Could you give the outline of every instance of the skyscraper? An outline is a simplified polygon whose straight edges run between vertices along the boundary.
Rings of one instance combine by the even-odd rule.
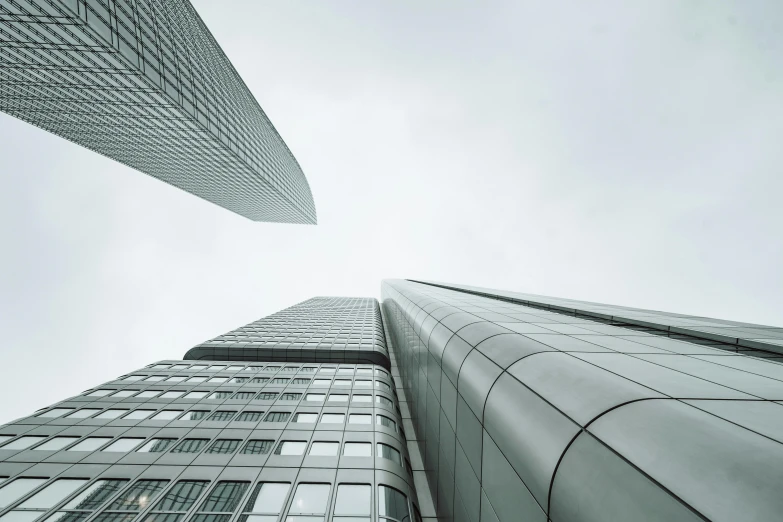
[[[339,522],[439,520],[460,522],[571,521],[777,520],[783,509],[783,364],[783,329],[764,326],[439,283],[387,279],[382,285],[382,305],[372,298],[316,297],[192,348],[183,360],[158,362],[88,390],[0,428],[0,522],[68,521],[131,522]]]
[[[294,223],[316,223],[316,213],[310,188],[298,163],[188,0],[0,0],[0,110],[253,220]]]

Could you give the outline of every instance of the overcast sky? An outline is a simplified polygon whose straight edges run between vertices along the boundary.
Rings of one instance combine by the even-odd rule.
[[[6,422],[156,360],[180,357],[193,345],[315,295],[377,296],[384,277],[423,278],[783,326],[783,175],[783,4],[779,0],[629,1],[320,1],[194,0],[196,8],[302,165],[314,194],[319,220],[317,227],[252,222],[8,116],[0,113],[0,236],[0,330],[3,338],[0,422]]]

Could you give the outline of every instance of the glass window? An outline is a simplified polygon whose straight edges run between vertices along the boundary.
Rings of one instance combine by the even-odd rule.
[[[385,416],[381,415],[376,415],[376,424],[384,426],[390,428],[396,432],[397,426],[395,421]]]
[[[129,397],[135,394],[139,390],[120,390],[118,391],[111,396],[117,398],[122,398]]]
[[[211,394],[208,398],[211,399],[226,399],[230,397],[233,393],[233,391],[216,391]]]
[[[144,378],[146,376],[144,375],[128,375],[121,379],[123,381],[129,382],[138,381]]]
[[[209,371],[217,371],[224,370],[226,367],[226,365],[213,365],[208,368]]]
[[[185,364],[176,364],[171,367],[171,370],[182,370],[188,368],[189,365]]]
[[[353,394],[352,398],[352,402],[357,403],[371,403],[372,401],[372,395]]]
[[[202,391],[192,391],[194,392],[190,392],[184,396],[184,398],[189,399],[202,399],[207,396],[208,392]]]
[[[164,381],[167,382],[181,382],[185,381],[187,377],[185,376],[170,376]]]
[[[388,518],[402,522],[409,522],[410,520],[408,509],[407,497],[402,493],[395,489],[384,485],[378,485],[378,513],[380,517]]]
[[[399,451],[391,446],[381,443],[377,443],[377,456],[383,458],[390,460],[398,464],[398,465],[402,465],[401,459]]]
[[[88,437],[68,449],[68,451],[92,451],[96,450],[111,440],[111,437]]]
[[[291,414],[288,412],[269,412],[263,421],[268,422],[285,422],[289,419]]]
[[[244,513],[253,514],[249,517],[246,515],[240,518],[240,522],[276,522],[277,517],[284,507],[287,496],[290,489],[290,483],[283,483],[267,482],[265,483],[259,483],[254,490],[244,508]]]
[[[272,400],[276,399],[278,394],[273,392],[261,392],[257,395],[256,400]]]
[[[205,376],[193,376],[188,379],[187,382],[199,383],[204,382],[209,378]]]
[[[190,368],[191,371],[198,371],[203,370],[207,368],[207,365],[192,365]]]
[[[125,479],[111,479],[107,480],[98,480],[68,502],[62,509],[73,510],[92,510],[96,509],[123,487],[129,481]]]
[[[332,380],[328,379],[314,379],[313,382],[313,386],[330,386]]]
[[[351,386],[352,381],[351,380],[341,379],[335,379],[334,382],[333,386]]]
[[[371,444],[368,442],[346,442],[344,445],[343,455],[347,457],[371,457]]]
[[[280,400],[291,401],[296,400],[300,400],[303,394],[299,393],[285,392],[287,393],[282,393],[280,397]]]
[[[357,379],[355,382],[355,387],[372,387],[372,381],[370,380],[361,380]],[[338,491],[339,493],[339,488]]]
[[[255,396],[255,392],[237,392],[239,393],[235,393],[232,399],[243,400],[247,400],[251,399]]]
[[[227,454],[234,453],[242,440],[234,439],[218,439],[209,447],[205,453],[216,454]]]
[[[315,372],[316,368],[314,367],[303,367],[300,369],[300,373],[310,373]]]
[[[249,482],[226,481],[218,483],[201,506],[199,511],[204,512],[233,512],[236,508],[244,493],[249,486]]]
[[[322,367],[319,371],[319,373],[335,373],[335,371],[336,369],[332,367]]]
[[[393,403],[390,399],[386,397],[381,395],[377,395],[376,398],[376,402],[385,406],[389,407],[393,407]]]
[[[137,450],[137,452],[160,453],[167,450],[174,443],[176,439],[170,438],[153,438],[146,443]]]
[[[261,377],[263,378],[253,378],[251,382],[254,383],[258,384],[262,384],[268,382],[269,380],[269,378],[265,378]]]
[[[0,489],[0,509],[5,508],[6,507],[36,488],[46,482],[47,479],[41,478],[19,478],[5,484]]]
[[[269,382],[272,384],[282,384],[280,385],[288,384],[289,380],[290,379],[284,378],[274,378]]]
[[[175,419],[182,414],[184,410],[162,410],[152,417],[151,420],[171,420]]]
[[[33,445],[43,441],[48,437],[45,436],[22,436],[4,445],[1,449],[6,450],[22,450],[28,448]]]
[[[147,367],[150,369],[164,369],[169,368],[169,365],[165,364],[157,364]]]
[[[186,480],[178,482],[158,503],[152,511],[188,511],[195,503],[208,486],[209,482],[205,481]]]
[[[246,454],[268,454],[271,450],[273,446],[274,442],[273,440],[260,440],[254,439],[247,442],[241,453]]]
[[[193,421],[201,420],[206,417],[209,412],[208,410],[191,410],[186,413],[180,420]]]
[[[157,382],[161,381],[165,379],[165,376],[159,375],[152,375],[154,376],[150,376],[145,379],[144,380],[148,382]]]
[[[337,373],[343,375],[349,374],[351,375],[355,372],[354,368],[344,368],[342,367],[338,369]]]
[[[324,394],[308,393],[305,397],[306,402],[307,401],[312,401],[323,402],[325,399],[326,395]]]
[[[169,482],[168,480],[139,480],[126,490],[109,505],[107,509],[111,511],[141,511],[154,501],[163,490]]]
[[[227,370],[230,371],[241,371],[246,366],[242,365],[230,365],[232,366],[228,366]]]
[[[333,522],[344,522],[339,517],[361,517],[368,522],[371,515],[371,501],[372,489],[370,484],[340,484],[338,486],[335,504]],[[344,520],[346,521],[359,522],[354,518]]]
[[[331,442],[317,441],[312,443],[310,450],[309,455],[314,456],[335,456],[338,454],[339,444],[338,442]]]
[[[330,402],[348,402],[349,396],[346,394],[330,394],[328,400]]]
[[[241,422],[251,422],[260,421],[263,414],[263,411],[242,411],[236,419],[236,421]]]
[[[302,455],[306,449],[307,443],[302,441],[281,441],[276,448],[274,453],[277,455],[281,455],[285,456],[290,455]]]
[[[182,391],[167,391],[161,395],[161,398],[178,398],[182,396],[186,392]]]
[[[314,413],[297,413],[294,417],[294,423],[313,423],[317,422],[318,414]]]
[[[19,509],[39,509],[43,510],[51,508],[58,503],[88,482],[88,479],[60,479],[53,482],[31,497],[17,507]]]
[[[249,379],[250,378],[244,377],[234,377],[228,382],[238,384],[246,383]]]
[[[296,378],[292,379],[291,383],[297,385],[305,385],[310,383],[312,379],[306,378]]]
[[[130,410],[124,409],[109,409],[102,412],[95,417],[97,419],[115,419],[128,412]]]
[[[97,397],[103,397],[108,395],[114,391],[115,390],[109,389],[98,389],[90,392],[86,394],[86,396]]]
[[[289,515],[324,515],[326,511],[331,486],[328,484],[298,484],[292,503],[289,509]]]
[[[376,387],[380,389],[382,389],[386,391],[391,391],[391,387],[386,383],[382,381],[376,381]]]
[[[145,419],[151,415],[156,411],[154,410],[148,410],[140,409],[132,411],[127,415],[123,418],[131,420],[135,419]]]
[[[372,375],[372,373],[373,373],[371,368],[358,368],[356,371],[357,374],[361,374],[368,375],[366,374]]]
[[[208,380],[209,383],[223,383],[227,382],[228,378],[226,377],[213,377]]]
[[[372,415],[368,414],[350,414],[349,419],[349,424],[372,424]]]
[[[74,408],[54,408],[39,414],[35,417],[46,418],[55,418],[60,417],[74,410]]]
[[[87,418],[92,416],[101,411],[100,409],[85,408],[74,411],[64,418]]]
[[[237,411],[222,410],[218,410],[209,415],[206,420],[211,421],[230,421],[235,415]]]
[[[388,377],[388,374],[384,371],[376,368],[375,371],[375,375],[378,376]]]
[[[197,453],[205,446],[209,439],[183,439],[172,451],[172,453]]]
[[[142,438],[118,438],[114,442],[103,449],[102,451],[107,452],[127,452],[131,451],[137,447],[144,439]]]
[[[143,391],[136,396],[138,398],[150,398],[158,396],[161,392],[160,390],[146,390],[148,391]]]
[[[345,415],[340,413],[324,413],[321,418],[321,423],[327,423],[340,424],[344,423]]]
[[[61,449],[76,441],[80,437],[70,436],[57,436],[51,438],[43,444],[40,445],[34,448],[34,450],[52,451],[56,451]]]

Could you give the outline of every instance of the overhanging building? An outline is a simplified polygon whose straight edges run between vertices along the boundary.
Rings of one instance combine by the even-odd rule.
[[[316,213],[310,188],[299,164],[188,0],[0,0],[0,110],[255,221],[316,223]]]
[[[381,306],[372,298],[314,298],[195,347],[180,361],[160,361],[0,427],[0,522],[343,522],[439,520],[460,522],[693,521],[778,520],[783,509],[783,365],[783,329],[440,283],[384,280]]]

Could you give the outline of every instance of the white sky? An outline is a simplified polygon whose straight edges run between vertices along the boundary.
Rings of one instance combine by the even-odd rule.
[[[0,113],[0,240],[1,422],[6,422],[159,359],[181,357],[191,346],[314,295],[378,295],[382,277],[423,278],[783,326],[783,212],[781,208],[783,137],[783,5],[779,1],[659,0],[625,1],[326,1],[195,0],[195,6],[302,165],[313,191],[320,221],[317,227],[255,223]]]

